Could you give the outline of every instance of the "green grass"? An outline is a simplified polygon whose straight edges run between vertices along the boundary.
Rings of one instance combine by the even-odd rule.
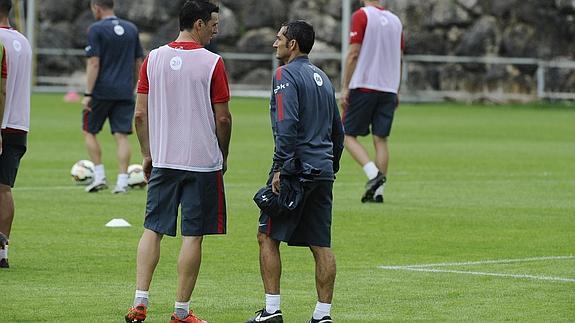
[[[575,321],[575,282],[444,273],[379,269],[380,265],[408,265],[575,255],[575,107],[532,106],[486,106],[450,104],[404,105],[398,110],[390,144],[391,162],[385,205],[366,205],[359,202],[366,177],[346,152],[334,191],[333,248],[339,265],[332,314],[337,322],[363,322],[429,320],[434,321]],[[80,127],[80,105],[63,103],[61,95],[34,95],[29,150],[22,162],[14,194],[17,208],[11,240],[10,259],[12,268],[0,271],[0,322],[120,322],[133,297],[135,278],[135,251],[142,228],[145,199],[144,189],[117,197],[107,192],[88,195],[70,181],[69,170],[75,161],[86,158]],[[205,238],[201,273],[192,300],[195,311],[211,322],[241,322],[263,306],[263,293],[259,273],[256,235],[258,213],[251,196],[266,180],[273,148],[266,100],[236,98],[231,103],[234,125],[228,172],[225,177],[228,211],[228,236]],[[282,306],[286,322],[305,322],[310,316],[316,301],[312,257],[307,249],[283,247]],[[149,322],[165,322],[172,311],[176,281],[176,263],[180,238],[167,238],[163,240],[161,260],[152,283]],[[575,258],[434,268],[441,269],[575,279]],[[115,182],[114,144],[107,128],[101,135],[108,176]],[[128,229],[111,229],[103,226],[109,219],[122,217],[134,225]],[[136,137],[132,136],[134,162],[140,160]]]

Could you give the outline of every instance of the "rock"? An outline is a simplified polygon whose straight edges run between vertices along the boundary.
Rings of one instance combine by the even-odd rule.
[[[341,22],[337,20],[333,17],[328,15],[324,15],[319,12],[321,8],[317,2],[315,2],[304,0],[296,0],[292,6],[289,18],[290,21],[302,19],[311,24],[314,28],[316,35],[316,39],[325,41],[331,44],[340,45],[341,43]]]
[[[516,24],[509,27],[503,31],[500,50],[499,54],[503,56],[512,57],[536,57],[537,51],[535,39],[536,37],[536,30],[532,27],[525,24]]]
[[[44,0],[38,2],[39,6],[38,7],[39,17],[41,20],[55,22],[72,20],[75,16],[76,12],[76,0]]]
[[[172,20],[167,23],[161,26],[154,35],[150,43],[150,50],[164,45],[176,39],[179,33],[179,21],[175,20]]]
[[[218,33],[217,38],[220,40],[228,40],[233,41],[239,37],[239,24],[237,20],[235,15],[232,10],[222,5],[220,5]]]
[[[575,0],[555,0],[555,6],[560,10],[565,13],[571,13],[569,14],[575,13]]]
[[[239,80],[239,83],[244,84],[256,85],[267,86],[271,87],[272,73],[271,69],[259,68],[255,68],[247,73],[244,77]]]
[[[423,31],[407,35],[406,34],[405,49],[405,53],[415,55],[415,54],[434,55],[443,55],[446,51],[446,47],[447,43],[443,37],[443,35],[438,32]]]
[[[73,38],[73,42],[72,47],[79,48],[84,48],[87,44],[87,37],[88,29],[91,24],[95,22],[92,14],[90,10],[84,10],[74,21],[72,30]]]
[[[500,31],[498,29],[496,18],[491,16],[484,16],[475,23],[469,31],[465,33],[460,44],[456,48],[455,52],[457,55],[472,56],[480,56],[488,54],[496,54],[498,51],[498,47],[500,35]]]
[[[265,53],[269,52],[271,54],[273,50],[272,46],[275,41],[277,31],[271,28],[261,28],[248,31],[237,43],[237,49],[239,52],[258,53]]]
[[[430,16],[428,25],[433,26],[463,26],[468,25],[472,22],[469,13],[460,6],[454,1],[440,1],[434,6]]]
[[[240,11],[241,19],[245,28],[249,29],[266,27],[279,28],[283,22],[285,22],[287,18],[288,8],[288,1],[282,0],[266,0],[264,3],[260,0],[243,0],[244,4]]]

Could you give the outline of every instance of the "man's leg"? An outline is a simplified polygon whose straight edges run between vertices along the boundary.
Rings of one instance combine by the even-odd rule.
[[[136,288],[133,305],[125,316],[125,321],[130,323],[135,322],[142,322],[146,319],[149,293],[149,289],[154,272],[159,260],[160,254],[160,246],[162,235],[145,228],[138,245],[137,258],[137,275]]]
[[[357,163],[362,167],[370,162],[369,156],[367,151],[362,144],[358,141],[357,137],[349,135],[345,135],[344,145],[346,149]]]
[[[260,251],[260,270],[265,292],[266,294],[279,295],[280,293],[281,265],[281,260],[279,248],[279,241],[275,240],[263,233],[259,232],[258,235],[258,240]]]
[[[84,131],[85,145],[88,152],[90,158],[95,165],[101,165],[102,163],[102,155],[100,145],[97,139],[95,134],[90,133],[86,131]]]
[[[181,319],[188,317],[190,299],[196,283],[200,268],[201,262],[202,245],[203,237],[201,236],[184,236],[181,247],[178,263],[178,286],[175,307],[175,314]]]
[[[361,165],[368,179],[366,186],[366,190],[361,200],[363,202],[368,202],[373,200],[373,196],[377,188],[382,185],[385,180],[385,177],[376,164],[370,160],[367,150],[363,146],[357,139],[357,137],[349,135],[345,135],[344,145],[353,158]]]
[[[148,291],[154,272],[159,260],[160,254],[160,246],[162,235],[145,228],[138,246],[137,257],[137,279],[136,286],[137,290]]]
[[[377,166],[386,178],[387,181],[389,158],[388,141],[388,137],[380,137],[373,135],[373,141],[376,153],[376,162]],[[375,190],[374,195],[373,201],[381,203],[384,201],[384,194],[385,182]]]
[[[114,137],[116,141],[117,147],[118,171],[121,175],[127,173],[128,168],[131,156],[131,149],[130,144],[128,139],[128,135],[121,133],[114,133]]]
[[[106,178],[104,166],[102,163],[102,154],[100,145],[97,139],[95,134],[84,131],[85,145],[91,160],[94,164],[94,170],[95,174],[94,181],[89,185],[85,188],[86,192],[96,192],[107,187],[106,182]]]
[[[129,141],[127,135],[122,133],[114,133],[114,137],[116,142],[117,148],[118,170],[118,174],[117,183],[113,193],[122,193],[126,191],[128,184],[128,176],[127,171],[129,164],[131,156],[131,149]]]
[[[12,194],[10,186],[2,184],[0,184],[0,233],[3,234],[2,241],[0,241],[0,268],[8,268],[8,241],[14,216],[14,203]]]
[[[383,174],[387,176],[389,158],[388,141],[388,137],[381,137],[373,135],[373,141],[374,145],[376,154],[376,164],[378,168]]]
[[[178,263],[178,282],[179,280],[177,295],[177,302],[188,302],[194,289],[200,268],[201,260],[202,244],[203,236],[191,236],[189,237],[183,237]]]
[[[260,271],[264,287],[265,295],[265,308],[257,312],[256,316],[246,321],[246,323],[259,322],[263,321],[272,323],[283,322],[283,317],[280,308],[280,289],[281,267],[281,261],[279,247],[279,241],[273,239],[264,233],[258,232],[258,239],[260,254]]]
[[[336,274],[336,266],[335,257],[331,249],[332,248],[324,247],[311,246],[310,248],[314,256],[316,267],[315,266],[316,285],[318,300],[313,316],[314,319],[318,320],[330,315],[331,306],[333,295],[334,285]]]

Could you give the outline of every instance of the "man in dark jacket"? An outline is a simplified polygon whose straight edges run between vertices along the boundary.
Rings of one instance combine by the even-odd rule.
[[[260,264],[266,299],[266,306],[247,322],[284,322],[280,308],[280,286],[281,264],[279,245],[282,240],[290,245],[309,247],[313,254],[316,265],[316,284],[318,300],[311,322],[332,322],[330,314],[336,270],[335,259],[331,250],[332,189],[343,147],[344,134],[332,84],[326,74],[310,62],[307,55],[313,46],[315,34],[312,26],[302,20],[285,24],[279,31],[273,46],[276,50],[276,56],[284,65],[276,70],[273,80],[273,91],[270,104],[271,121],[275,144],[272,170],[269,181],[275,194],[282,196],[281,190],[288,189],[284,175],[287,167],[295,162],[299,165],[299,175],[303,190],[303,198],[295,210],[286,214],[282,212],[281,216],[260,212],[258,240],[260,248]]]

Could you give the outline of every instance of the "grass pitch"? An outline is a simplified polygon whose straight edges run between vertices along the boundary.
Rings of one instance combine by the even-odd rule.
[[[337,258],[338,270],[332,315],[339,322],[363,322],[428,320],[435,321],[575,321],[575,111],[572,107],[536,106],[469,106],[453,104],[404,105],[398,110],[391,140],[391,161],[384,205],[359,203],[366,177],[346,152],[334,191],[333,248]],[[14,191],[17,209],[11,238],[10,269],[0,271],[0,322],[120,322],[132,300],[135,281],[135,253],[143,222],[145,190],[135,190],[119,197],[108,192],[88,194],[72,182],[68,172],[75,161],[87,158],[80,129],[80,105],[63,103],[61,95],[37,95],[32,98],[32,130]],[[228,235],[205,238],[202,268],[192,299],[193,310],[211,322],[242,322],[263,306],[263,292],[259,272],[256,236],[258,212],[250,198],[266,180],[273,148],[266,100],[236,98],[231,102],[234,124],[228,172],[225,177],[228,213]],[[307,322],[316,301],[311,253],[306,249],[283,247],[282,306],[286,322]],[[151,287],[149,322],[166,322],[173,308],[179,238],[166,238],[163,242],[161,259]],[[114,142],[106,127],[101,136],[108,179],[115,183],[116,164]],[[113,218],[123,218],[134,225],[130,228],[107,228],[103,225]],[[134,162],[141,161],[136,136],[132,136]]]

